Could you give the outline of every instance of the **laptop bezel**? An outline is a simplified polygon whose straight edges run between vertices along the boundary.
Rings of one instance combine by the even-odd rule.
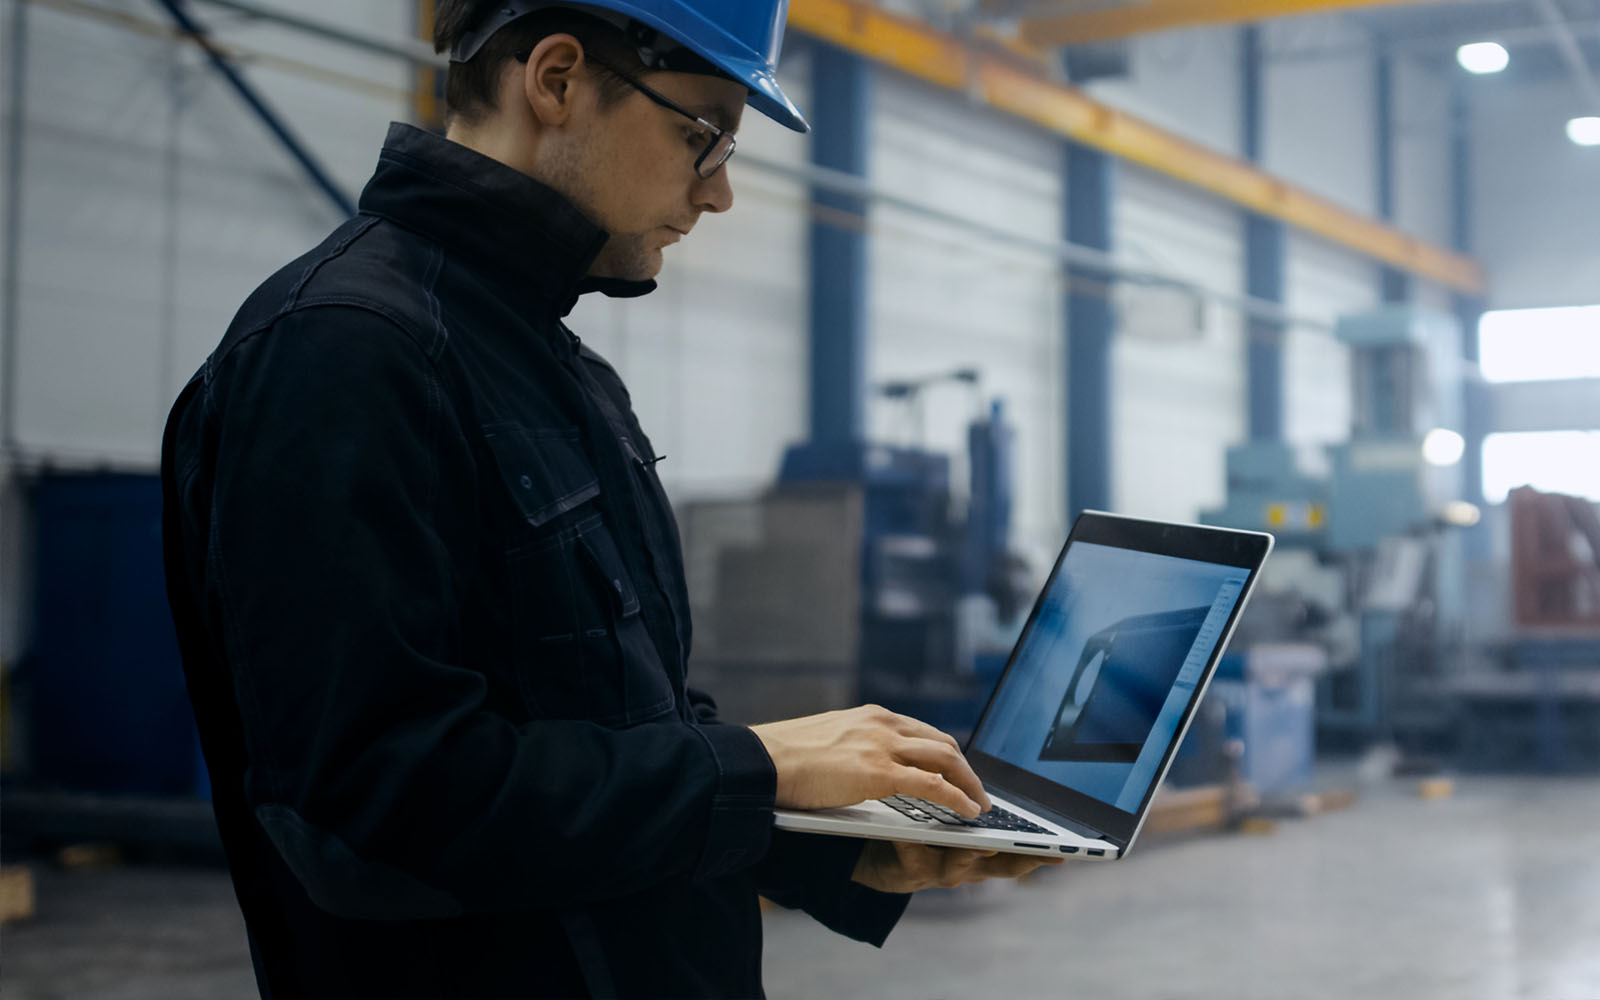
[[[1151,784],[1135,811],[1128,812],[979,750],[974,745],[1012,671],[1024,642],[1019,638],[963,750],[978,777],[1033,810],[1075,822],[1125,850],[1142,824],[1142,819],[1185,734],[1274,542],[1270,534],[1232,529],[1154,521],[1087,510],[1079,516],[1037,596],[1020,636],[1027,637],[1073,543],[1083,542],[1248,569],[1249,575],[1204,669]]]

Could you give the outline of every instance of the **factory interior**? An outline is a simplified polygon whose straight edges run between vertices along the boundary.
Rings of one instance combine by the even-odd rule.
[[[967,742],[1010,663],[1076,519],[1085,511],[1271,534],[1275,542],[1145,805],[1136,848],[1112,864],[1073,860],[1020,877],[919,891],[881,949],[833,933],[806,913],[762,900],[761,976],[770,998],[1600,999],[1600,46],[1600,0],[788,0],[778,80],[811,125],[805,134],[747,112],[727,171],[737,204],[665,251],[658,289],[643,298],[582,297],[564,322],[624,380],[678,526],[693,633],[688,682],[715,697],[722,720],[744,727],[875,703]],[[229,1000],[260,995],[245,926],[224,856],[165,585],[160,459],[167,413],[254,288],[354,215],[391,121],[443,133],[446,59],[433,50],[434,0],[7,0],[0,8],[0,733],[0,992],[17,1000]],[[1051,732],[1115,670],[1105,632],[1087,644]]]

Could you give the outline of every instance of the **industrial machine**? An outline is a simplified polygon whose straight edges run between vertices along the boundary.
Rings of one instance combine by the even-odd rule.
[[[1329,668],[1316,686],[1317,735],[1327,745],[1355,748],[1373,742],[1397,742],[1409,750],[1431,749],[1447,736],[1451,717],[1443,682],[1451,664],[1458,662],[1464,609],[1461,528],[1477,521],[1477,509],[1464,502],[1460,330],[1453,318],[1401,305],[1341,318],[1335,335],[1351,349],[1352,426],[1350,440],[1307,457],[1280,441],[1256,441],[1231,449],[1227,458],[1228,503],[1202,516],[1208,523],[1272,531],[1279,545],[1260,594],[1241,625],[1233,647],[1242,653],[1253,643],[1314,640],[1329,652]]]
[[[850,484],[861,494],[860,571],[857,695],[860,700],[876,702],[958,733],[972,729],[998,671],[979,668],[986,622],[1015,618],[1028,585],[1014,581],[1016,562],[1008,551],[1012,513],[1013,439],[1000,400],[992,400],[967,428],[969,488],[963,505],[951,490],[951,457],[917,446],[893,446],[861,442],[800,444],[789,448],[782,462],[777,493],[805,489],[817,483]],[[978,373],[966,369],[916,380],[890,382],[876,387],[876,393],[919,414],[925,390],[944,383],[965,384],[977,395]],[[982,658],[984,667],[996,667],[993,656]]]
[[[1511,491],[1506,508],[1510,528],[1509,599],[1505,601],[1512,619],[1498,636],[1480,644],[1471,669],[1452,680],[1451,689],[1459,707],[1461,765],[1471,770],[1570,772],[1600,771],[1600,513],[1591,501],[1522,487]]]

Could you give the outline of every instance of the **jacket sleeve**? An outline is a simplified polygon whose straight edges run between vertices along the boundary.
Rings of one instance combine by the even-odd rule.
[[[373,311],[323,306],[291,314],[213,363],[201,426],[212,468],[187,559],[204,561],[200,596],[231,676],[249,762],[244,786],[250,809],[315,903],[340,917],[406,919],[572,905],[626,895],[667,879],[723,875],[755,864],[768,847],[776,774],[758,739],[748,729],[664,721],[617,730],[577,721],[536,721],[519,726],[486,709],[486,677],[465,660],[460,614],[467,572],[478,557],[476,471],[465,428],[444,401],[440,378],[428,354],[401,329]]]
[[[808,834],[785,830],[773,830],[768,851],[753,870],[759,893],[785,908],[800,909],[836,933],[881,947],[906,909],[911,895],[883,893],[854,882],[851,877],[866,842],[855,838]],[[705,692],[691,687],[687,694],[697,717],[705,727],[727,729],[717,720],[715,700]]]

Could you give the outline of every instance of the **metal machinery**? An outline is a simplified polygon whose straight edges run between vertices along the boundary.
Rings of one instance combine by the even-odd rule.
[[[1511,491],[1508,501],[1510,547],[1509,578],[1512,593],[1501,601],[1510,613],[1508,626],[1477,646],[1473,667],[1452,685],[1460,710],[1460,758],[1464,767],[1476,770],[1600,771],[1600,516],[1591,501],[1522,487]]]
[[[1459,325],[1449,317],[1401,305],[1341,318],[1335,336],[1350,347],[1353,421],[1350,440],[1306,457],[1280,441],[1257,441],[1231,449],[1227,458],[1228,504],[1202,516],[1207,523],[1272,531],[1280,541],[1272,564],[1233,644],[1237,653],[1263,643],[1311,639],[1327,650],[1329,670],[1317,682],[1315,715],[1319,737],[1327,744],[1353,747],[1376,741],[1397,741],[1408,749],[1432,749],[1447,734],[1450,718],[1443,680],[1458,656],[1464,611],[1461,532],[1454,527],[1474,522],[1477,510],[1462,502],[1462,369]]]
[[[1022,596],[1013,578],[1017,565],[1008,552],[1012,505],[1012,431],[1004,422],[1002,402],[994,400],[968,428],[969,489],[964,508],[952,495],[950,457],[923,448],[862,443],[808,443],[789,447],[781,466],[778,494],[822,483],[851,483],[861,495],[860,581],[857,695],[958,733],[970,730],[1004,659],[981,655],[977,634],[987,632],[983,623],[1014,618]],[[920,416],[921,394],[936,383],[953,381],[977,387],[977,372],[963,370],[927,379],[889,383],[876,388],[880,396],[901,402]]]

